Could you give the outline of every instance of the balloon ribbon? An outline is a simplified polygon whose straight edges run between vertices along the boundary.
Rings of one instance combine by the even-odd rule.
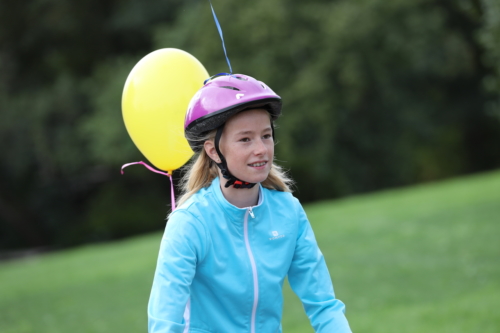
[[[225,55],[229,68],[229,73],[232,74],[232,69],[229,58],[228,58],[226,49],[224,41],[222,29],[215,13],[214,9],[210,0],[209,0],[215,23],[219,33],[220,37],[222,41],[222,44]]]
[[[170,178],[171,190],[171,201],[172,211],[176,210],[174,191],[174,186],[172,176],[171,174],[157,170],[142,161],[138,162],[133,162],[125,164],[121,167],[121,174],[125,174],[124,173],[123,169],[131,165],[141,164],[151,171],[160,174],[167,176]]]

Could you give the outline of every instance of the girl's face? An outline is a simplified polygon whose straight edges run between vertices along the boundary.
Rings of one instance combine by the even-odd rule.
[[[226,160],[230,172],[236,177],[244,181],[252,183],[256,183],[264,181],[268,176],[272,165],[274,154],[274,143],[272,135],[272,127],[269,113],[263,109],[252,109],[237,114],[231,118],[226,122],[220,142],[220,149]]]

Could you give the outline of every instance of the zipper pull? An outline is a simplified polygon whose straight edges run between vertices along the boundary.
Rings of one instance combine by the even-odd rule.
[[[249,206],[248,211],[252,218],[255,218],[255,216],[253,212],[251,206],[250,208]]]

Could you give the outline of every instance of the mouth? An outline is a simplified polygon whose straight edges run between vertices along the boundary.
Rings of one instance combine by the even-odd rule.
[[[259,161],[261,162],[257,162],[250,164],[248,164],[249,166],[254,167],[259,167],[263,166],[267,164],[267,161]]]

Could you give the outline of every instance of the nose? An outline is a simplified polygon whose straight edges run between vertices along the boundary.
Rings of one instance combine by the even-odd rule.
[[[267,151],[268,149],[265,143],[262,139],[256,140],[256,141],[254,149],[254,154],[257,155],[263,155],[268,152]]]

